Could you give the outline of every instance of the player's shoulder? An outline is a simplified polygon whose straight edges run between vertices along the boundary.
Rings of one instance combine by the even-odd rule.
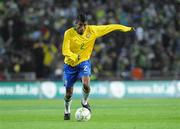
[[[72,26],[71,28],[70,28],[65,31],[65,35],[68,35],[72,33],[74,29]]]
[[[88,28],[90,31],[94,31],[94,28],[98,25],[88,25]]]
[[[88,25],[89,28],[93,28],[98,25]]]

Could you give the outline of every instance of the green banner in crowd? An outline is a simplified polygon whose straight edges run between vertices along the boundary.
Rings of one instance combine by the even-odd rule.
[[[109,81],[105,82],[101,81],[97,81],[91,82],[91,98],[149,98],[156,97],[154,98],[162,97],[180,97],[180,82],[179,80],[176,80],[172,81]],[[42,99],[46,98],[48,99],[59,98],[63,98],[65,91],[63,84],[63,82],[57,82],[46,81],[42,82],[0,82],[0,99]],[[74,87],[74,93],[73,97],[76,98],[80,98],[82,94],[82,84],[79,82],[77,82]]]

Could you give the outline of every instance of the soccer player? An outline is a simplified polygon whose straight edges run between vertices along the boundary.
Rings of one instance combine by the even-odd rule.
[[[75,82],[79,79],[81,79],[82,83],[82,89],[83,93],[81,103],[82,106],[90,110],[91,112],[91,110],[90,106],[88,102],[88,98],[90,91],[90,85],[91,65],[90,58],[94,45],[96,38],[102,37],[103,36],[115,30],[118,30],[123,32],[134,31],[134,27],[129,27],[118,24],[102,25],[88,25],[87,23],[87,19],[85,14],[82,14],[78,15],[75,22],[75,26],[65,31],[64,38],[62,49],[62,53],[65,57],[64,62],[64,84],[66,91],[64,98],[64,109],[65,107],[64,114],[64,120],[70,120],[70,116],[71,110],[70,112],[71,104],[71,100],[73,92],[73,86]]]

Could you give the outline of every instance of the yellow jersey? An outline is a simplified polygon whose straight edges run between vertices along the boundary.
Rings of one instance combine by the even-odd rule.
[[[65,56],[64,63],[69,65],[71,66],[75,66],[84,61],[89,60],[93,49],[96,38],[103,36],[115,30],[118,30],[123,32],[127,32],[131,30],[133,28],[118,24],[111,24],[109,25],[86,25],[86,27],[84,32],[82,35],[78,34],[74,28],[71,28],[66,31],[64,35],[64,39],[62,49],[62,54]]]

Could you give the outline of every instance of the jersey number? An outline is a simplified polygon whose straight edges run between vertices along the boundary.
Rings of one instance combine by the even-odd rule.
[[[86,71],[87,72],[88,70],[88,66],[85,65],[84,67],[84,71]]]
[[[83,50],[84,48],[84,43],[82,43],[80,49]]]

